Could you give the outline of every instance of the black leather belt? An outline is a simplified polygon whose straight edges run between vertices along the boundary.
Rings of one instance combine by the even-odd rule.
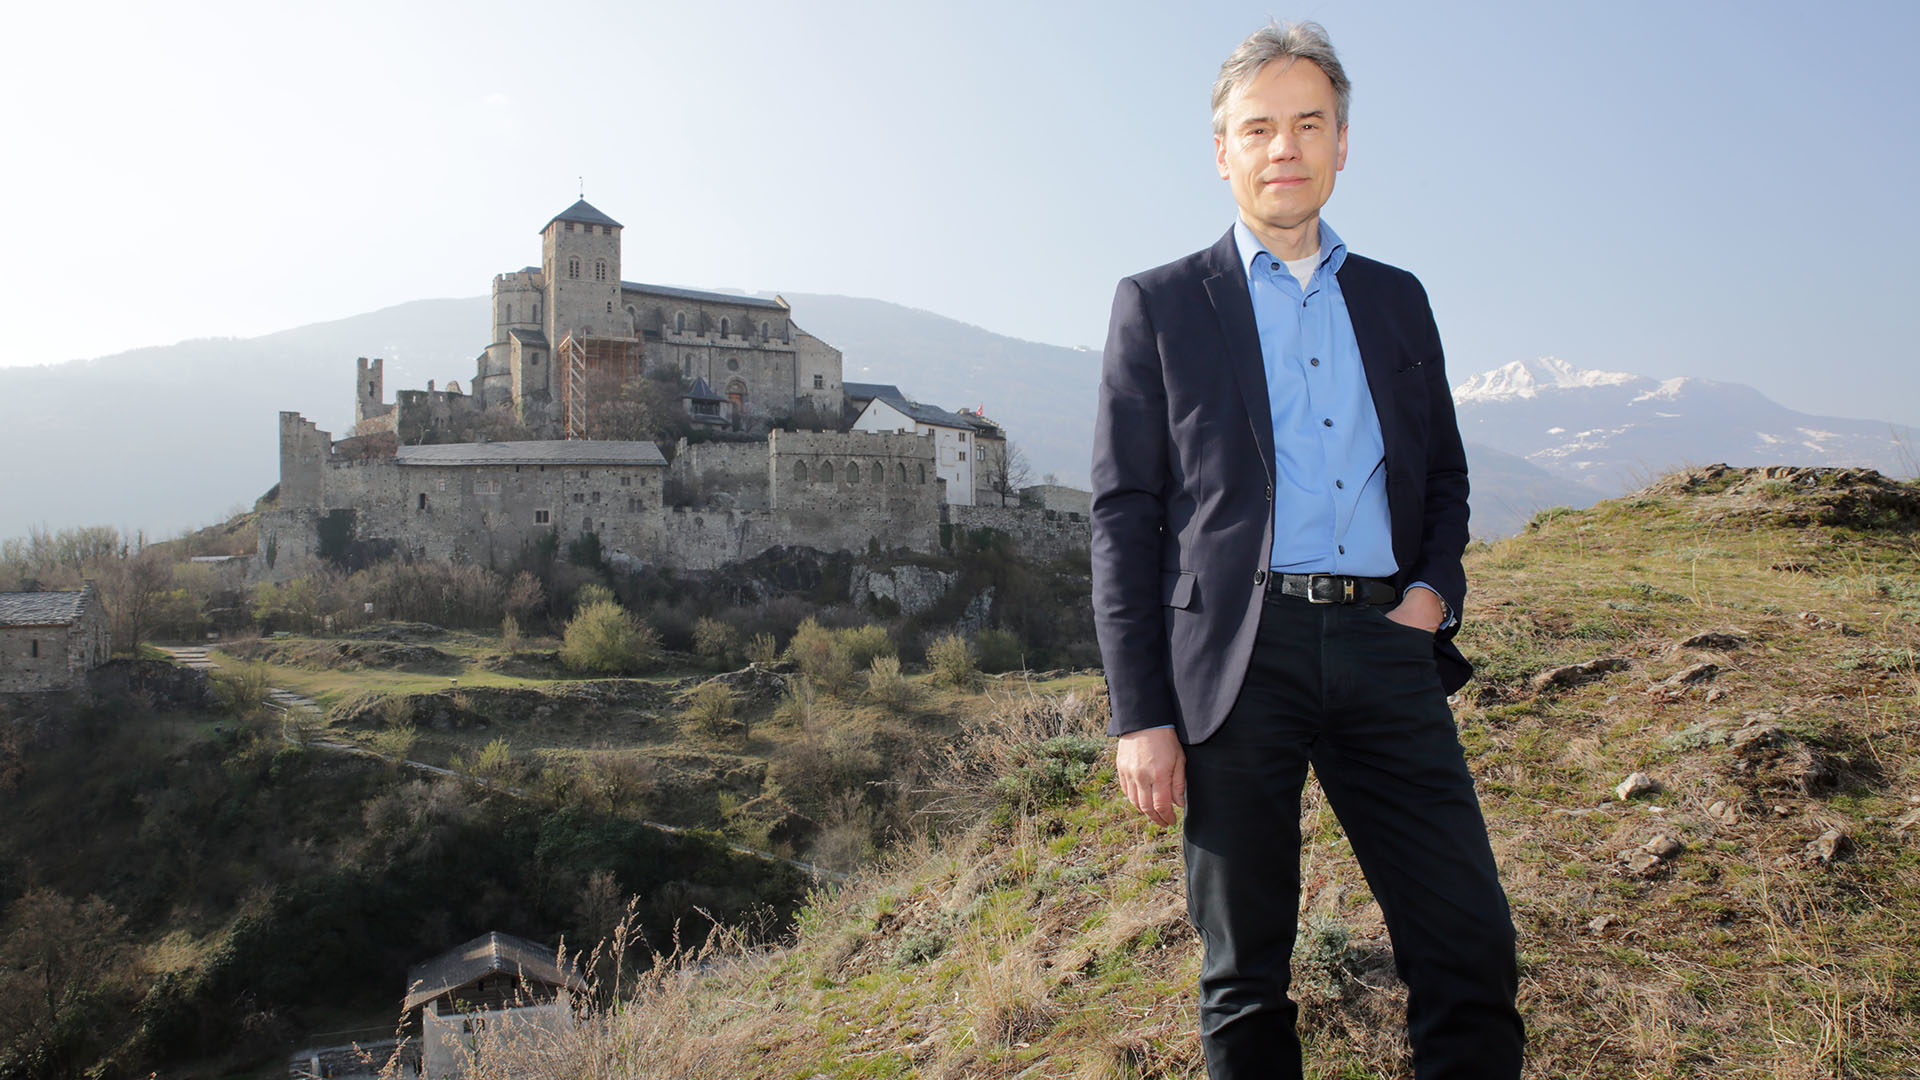
[[[1255,571],[1255,583],[1264,587],[1269,596],[1281,595],[1294,597],[1321,604],[1355,604],[1388,605],[1398,601],[1398,592],[1389,581],[1382,579],[1329,574],[1298,574]]]

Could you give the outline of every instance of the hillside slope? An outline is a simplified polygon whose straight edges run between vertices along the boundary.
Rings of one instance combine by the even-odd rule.
[[[1909,1077],[1920,1050],[1920,645],[1920,489],[1863,472],[1708,468],[1586,510],[1543,513],[1522,535],[1470,552],[1471,601],[1461,642],[1482,673],[1455,702],[1519,929],[1530,1077]],[[958,751],[949,808],[973,824],[900,847],[891,868],[812,901],[789,948],[690,958],[702,974],[657,973],[572,1035],[546,1045],[483,1046],[479,1075],[598,1077],[1200,1077],[1192,1005],[1198,946],[1184,919],[1177,831],[1146,826],[1113,785],[1100,698],[1016,695]],[[1295,976],[1311,1077],[1401,1077],[1409,1070],[1396,1018],[1405,1004],[1379,918],[1337,823],[1311,786],[1303,811],[1303,929]],[[1621,800],[1614,787],[1635,771],[1657,782],[1652,794]]]

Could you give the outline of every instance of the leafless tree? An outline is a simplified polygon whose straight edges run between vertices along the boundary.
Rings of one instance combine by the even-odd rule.
[[[1031,469],[1023,451],[1013,442],[1009,440],[1000,444],[997,453],[989,450],[987,464],[990,489],[1001,497],[1001,506],[1009,506],[1009,498],[1017,502],[1020,490],[1031,482]]]

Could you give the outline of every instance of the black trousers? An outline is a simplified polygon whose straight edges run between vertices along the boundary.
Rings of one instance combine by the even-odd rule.
[[[1300,797],[1309,763],[1344,828],[1388,926],[1398,972],[1409,988],[1408,1023],[1417,1080],[1510,1080],[1521,1075],[1523,1026],[1515,1006],[1517,983],[1514,930],[1455,725],[1438,679],[1429,634],[1393,622],[1370,605],[1320,605],[1282,596],[1266,601],[1245,685],[1222,728],[1206,742],[1187,747],[1188,805],[1184,828],[1189,913],[1205,944],[1200,989],[1201,1034],[1211,1080],[1301,1077],[1295,1005],[1287,995],[1299,904]]]

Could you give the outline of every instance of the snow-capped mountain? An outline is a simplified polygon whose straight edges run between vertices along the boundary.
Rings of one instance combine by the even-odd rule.
[[[1814,416],[1783,407],[1747,385],[1686,377],[1658,380],[1640,375],[1580,368],[1550,356],[1531,361],[1516,361],[1465,380],[1453,390],[1464,439],[1518,456],[1561,478],[1576,481],[1602,495],[1616,494],[1681,465],[1721,462],[1737,465],[1865,465],[1899,477],[1913,474],[1920,432],[1887,422]]]

